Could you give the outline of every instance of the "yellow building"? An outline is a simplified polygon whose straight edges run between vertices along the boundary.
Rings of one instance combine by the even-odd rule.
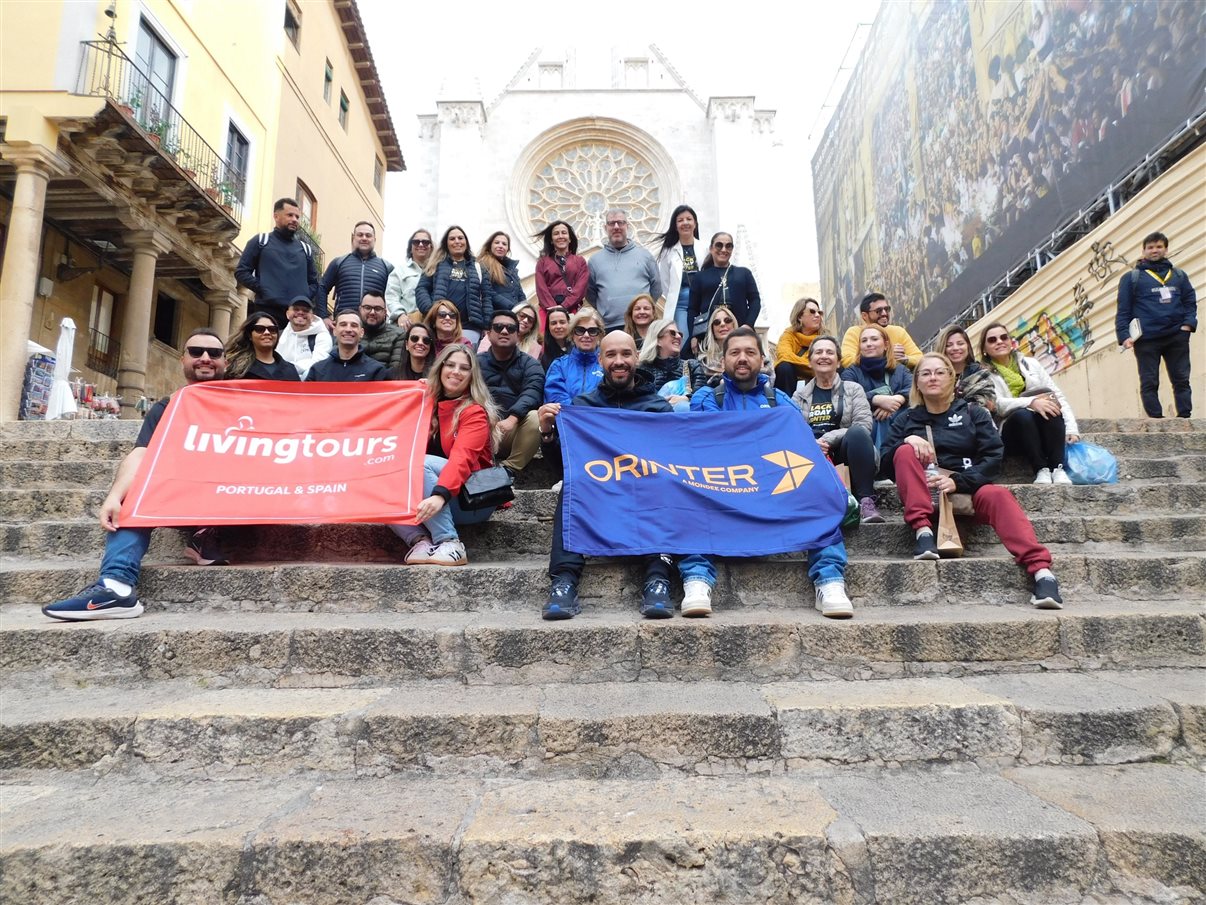
[[[124,414],[131,415],[141,396],[161,397],[179,384],[178,347],[191,328],[209,324],[224,335],[245,307],[232,273],[243,243],[270,226],[273,200],[301,193],[310,231],[338,254],[357,219],[371,220],[382,233],[384,173],[405,168],[354,0],[298,3],[225,0],[71,0],[3,0],[0,4],[0,401],[0,421],[17,418],[28,340],[53,348],[62,317],[72,317],[79,329],[73,366],[102,392],[121,394]]]

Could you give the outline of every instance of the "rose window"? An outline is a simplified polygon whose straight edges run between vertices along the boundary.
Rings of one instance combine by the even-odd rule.
[[[560,149],[532,174],[526,215],[535,230],[558,219],[572,223],[582,248],[606,244],[605,212],[613,207],[625,210],[630,224],[630,232],[638,243],[647,244],[660,235],[659,220],[661,213],[660,193],[656,174],[652,166],[630,149],[598,142],[586,142]]]

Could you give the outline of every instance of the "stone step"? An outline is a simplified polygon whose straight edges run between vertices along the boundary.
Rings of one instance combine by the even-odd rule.
[[[1071,486],[1016,484],[1008,487],[1027,513],[1058,515],[1148,515],[1206,511],[1206,482],[1178,483],[1161,482],[1146,484],[1123,483],[1111,485]],[[0,519],[6,522],[73,519],[96,515],[107,491],[94,488],[67,487],[48,489],[10,488],[0,489]],[[517,491],[512,508],[497,516],[518,519],[531,518],[552,519],[559,495],[550,489],[522,490]],[[901,504],[896,490],[888,489],[879,494],[881,511],[892,514],[901,513]]]
[[[913,905],[967,902],[1121,902],[1140,889],[1150,902],[1195,900],[1206,848],[1196,815],[1206,806],[1200,773],[1175,766],[1022,767],[1000,775],[949,768],[876,773],[829,771],[815,775],[542,781],[394,777],[357,781],[296,777],[220,782],[162,781],[150,784],[120,773],[21,772],[5,782],[6,826],[0,853],[0,896],[23,904],[102,902],[112,905],[152,902],[361,903],[525,903],[559,905],[569,902],[723,902],[735,905],[852,905],[873,902]]]
[[[60,769],[149,767],[158,775],[240,778],[314,770],[350,778],[408,771],[554,778],[763,772],[779,774],[824,764],[886,764],[967,760],[986,765],[1117,763],[1177,759],[1194,766],[1206,750],[1206,669],[1084,673],[1064,672],[872,681],[629,683],[504,688],[427,682],[358,689],[203,689],[189,682],[128,683],[118,688],[64,688],[47,697],[44,686],[23,689],[9,684],[0,727],[0,768]]]
[[[145,565],[138,592],[147,610],[178,612],[220,611],[275,612],[504,612],[535,619],[549,589],[546,557],[499,561],[475,561],[460,567],[359,563],[250,564],[202,568],[191,565]],[[932,563],[908,559],[860,558],[849,564],[846,587],[857,608],[877,609],[944,604],[958,608],[966,603],[1025,606],[1033,587],[1030,577],[999,549],[994,556],[975,555]],[[1103,598],[1156,601],[1206,588],[1206,555],[1196,552],[1165,554],[1120,549],[1104,553],[1062,552],[1054,562],[1066,604]],[[760,608],[795,610],[812,606],[814,594],[802,556],[785,556],[767,560],[716,560],[717,581],[712,600],[718,610]],[[68,597],[96,580],[97,565],[20,559],[0,564],[0,599],[11,604],[43,604]],[[587,606],[610,612],[627,612],[641,600],[645,572],[641,559],[593,560],[586,568],[579,593]],[[672,583],[672,595],[678,595],[678,581]]]
[[[333,525],[275,525],[221,528],[222,545],[234,562],[311,563],[359,562],[400,563],[407,548],[384,525]],[[1144,545],[1158,545],[1163,552],[1206,551],[1206,515],[1149,516],[1034,516],[1032,520],[1038,539],[1058,555],[1063,552],[1111,552],[1125,556]],[[71,520],[0,524],[0,563],[13,563],[15,558],[100,557],[106,536],[94,517]],[[470,561],[546,557],[551,547],[552,525],[548,519],[523,519],[502,513],[483,524],[460,529]],[[849,557],[858,560],[866,557],[911,556],[915,538],[912,530],[896,520],[844,530]],[[164,529],[154,533],[147,562],[184,561],[183,550],[188,534],[182,530]],[[959,519],[961,535],[968,551],[992,554],[1002,550],[998,536],[990,527]]]
[[[698,681],[708,679],[731,681],[952,675],[1034,669],[1195,667],[1203,665],[1206,644],[1200,600],[1189,601],[1084,603],[1060,612],[970,604],[959,607],[868,608],[849,621],[828,621],[813,609],[721,611],[708,620],[642,621],[635,612],[590,611],[565,624],[509,613],[177,613],[148,615],[140,619],[69,624],[50,620],[31,607],[5,605],[0,633],[0,672],[16,681],[99,684],[147,679],[183,679],[262,687],[367,687],[393,681],[452,680],[469,684],[532,685],[554,682]]]
[[[98,432],[64,432],[43,437],[17,432],[0,431],[0,460],[85,461],[118,460],[129,451],[137,434],[137,430],[107,430]],[[1203,427],[1178,431],[1142,432],[1097,431],[1083,433],[1083,439],[1105,447],[1115,455],[1124,457],[1147,455],[1165,457],[1177,454],[1206,452],[1206,421],[1195,423]],[[543,460],[538,460],[525,480],[534,480],[542,485],[551,473]]]

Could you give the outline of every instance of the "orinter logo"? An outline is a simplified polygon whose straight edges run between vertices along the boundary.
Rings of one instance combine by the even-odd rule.
[[[815,465],[812,460],[789,450],[781,450],[761,457],[787,470],[772,493],[774,495],[798,489],[804,482]]]
[[[597,459],[586,462],[582,467],[588,477],[600,483],[618,482],[655,477],[672,478],[690,486],[719,493],[757,493],[762,489],[755,475],[755,464],[745,463],[708,465],[662,462],[623,453],[610,459]],[[791,451],[783,450],[761,457],[788,470],[771,495],[798,489],[814,466],[813,461]]]

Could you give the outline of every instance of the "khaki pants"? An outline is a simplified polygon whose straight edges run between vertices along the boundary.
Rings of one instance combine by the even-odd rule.
[[[500,444],[498,455],[507,457],[501,463],[517,475],[532,461],[540,447],[540,435],[538,414],[536,410],[532,410],[518,422],[516,427]]]

